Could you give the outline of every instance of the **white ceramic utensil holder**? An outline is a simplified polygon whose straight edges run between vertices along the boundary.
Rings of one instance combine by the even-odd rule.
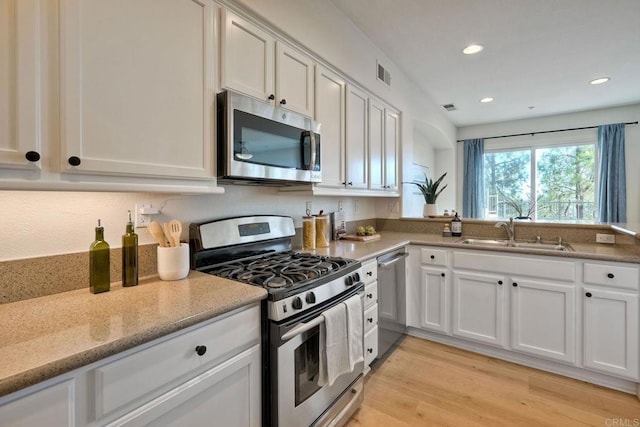
[[[189,247],[187,243],[181,243],[180,247],[157,247],[157,257],[158,275],[161,280],[179,280],[188,276],[190,263],[189,260]]]

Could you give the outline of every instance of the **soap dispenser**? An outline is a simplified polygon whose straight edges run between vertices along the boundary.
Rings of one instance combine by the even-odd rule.
[[[122,287],[130,287],[138,284],[138,236],[134,231],[134,225],[131,216],[131,211],[129,210],[125,233],[122,237]]]
[[[90,262],[89,268],[90,272],[90,290],[93,294],[110,291],[110,249],[109,245],[104,239],[104,230],[98,218],[98,225],[95,229],[95,240],[90,246],[89,254]]]

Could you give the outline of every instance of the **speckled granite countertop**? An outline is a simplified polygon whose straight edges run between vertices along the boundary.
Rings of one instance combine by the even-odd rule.
[[[87,289],[65,292],[53,295],[0,305],[0,397],[5,395],[179,330],[266,298],[267,293],[264,289],[192,271],[187,278],[179,281],[161,281],[156,278],[142,280],[138,286],[126,288],[113,284],[110,292],[94,295]]]
[[[442,237],[442,235],[398,232],[381,232],[382,239],[375,241],[366,242],[348,241],[343,240],[331,242],[330,247],[317,249],[313,252],[324,255],[339,256],[364,260],[375,257],[408,244],[438,246],[470,250],[495,251],[503,253],[539,255],[612,261],[619,262],[640,263],[640,245],[619,245],[579,243],[569,243],[575,251],[546,251],[517,248],[474,246],[458,243],[459,237]]]

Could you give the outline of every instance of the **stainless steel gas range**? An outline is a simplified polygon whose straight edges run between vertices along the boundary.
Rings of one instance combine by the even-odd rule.
[[[353,371],[340,376],[331,384],[320,385],[320,364],[322,348],[320,329],[324,320],[322,313],[356,295],[363,296],[362,269],[359,261],[336,257],[328,257],[292,251],[291,239],[295,234],[293,219],[282,216],[250,216],[224,219],[190,225],[191,267],[203,272],[266,288],[269,298],[262,304],[263,392],[263,424],[276,427],[342,425],[362,402],[362,377],[364,362],[357,363]]]

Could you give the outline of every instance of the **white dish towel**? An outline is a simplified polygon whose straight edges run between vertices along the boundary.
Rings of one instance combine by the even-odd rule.
[[[363,314],[361,298],[359,295],[355,295],[345,301],[344,304],[346,306],[347,316],[348,349],[350,368],[350,373],[354,368],[357,363],[364,361],[363,340]]]
[[[320,326],[320,360],[318,384],[321,386],[328,384],[330,387],[340,375],[351,371],[350,367],[348,346],[347,341],[347,312],[345,304],[341,303],[334,306],[322,313],[324,317],[324,321]]]

